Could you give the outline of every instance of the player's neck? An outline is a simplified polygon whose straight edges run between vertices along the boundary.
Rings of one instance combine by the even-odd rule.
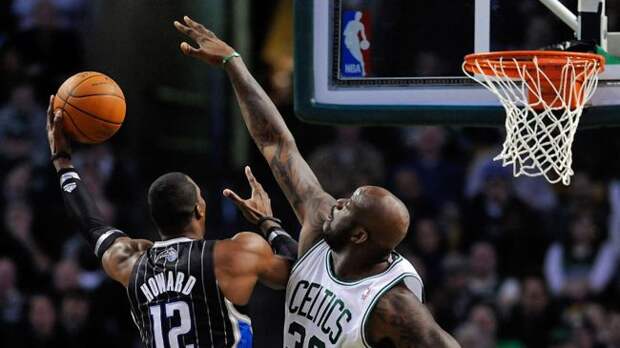
[[[163,240],[167,240],[177,238],[186,238],[196,240],[203,239],[205,234],[205,233],[202,229],[197,226],[190,225],[180,233],[178,234],[170,235],[170,236],[163,234],[161,235],[162,239]]]
[[[382,272],[388,268],[389,264],[388,259],[375,262],[369,262],[368,256],[363,253],[347,250],[337,252],[333,251],[331,254],[331,265],[336,277],[340,280],[350,282],[366,278]]]

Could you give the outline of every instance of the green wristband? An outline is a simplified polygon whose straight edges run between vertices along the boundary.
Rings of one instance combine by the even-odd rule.
[[[222,64],[224,65],[231,59],[235,57],[240,57],[240,54],[236,51],[231,54],[227,56],[225,56],[222,60]]]

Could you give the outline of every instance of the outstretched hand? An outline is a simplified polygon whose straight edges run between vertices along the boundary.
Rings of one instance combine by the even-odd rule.
[[[223,192],[224,196],[232,200],[233,202],[238,208],[246,219],[253,224],[257,224],[262,217],[272,217],[272,212],[270,198],[261,185],[254,177],[249,166],[245,166],[245,173],[251,188],[251,197],[247,199],[243,199],[236,193],[229,189],[225,189]]]
[[[191,20],[188,16],[184,16],[184,25],[178,21],[174,21],[174,25],[178,31],[188,36],[198,44],[198,49],[192,46],[186,42],[182,42],[180,46],[181,51],[186,55],[194,57],[208,62],[209,64],[218,65],[222,64],[224,58],[233,54],[235,50],[217,37],[214,33],[206,28],[201,24]]]
[[[50,150],[52,156],[61,153],[70,154],[71,150],[70,141],[66,136],[63,129],[63,117],[61,109],[54,111],[53,107],[55,95],[51,95],[49,105],[47,111],[47,133]]]

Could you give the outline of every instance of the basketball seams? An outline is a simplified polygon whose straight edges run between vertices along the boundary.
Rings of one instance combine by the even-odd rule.
[[[102,118],[96,115],[82,109],[83,108],[78,107],[67,100],[66,103],[67,104],[79,111],[93,118],[103,122],[106,123],[114,125],[122,125],[122,122],[115,122],[108,120]]]
[[[96,141],[88,136],[78,127],[76,122],[73,119],[68,111],[63,108],[62,112],[66,114],[67,115],[69,120],[73,126],[80,134],[80,135],[86,139],[91,142],[96,142]]]
[[[101,93],[94,93],[96,94],[78,95],[71,95],[68,97],[73,98],[83,98],[97,96],[106,96],[115,97],[123,100],[124,102],[125,100],[126,99],[122,96],[117,95],[113,94]]]
[[[64,110],[65,106],[68,105],[85,114],[99,121],[110,124],[115,125],[122,125],[122,122],[119,123],[103,119],[98,116],[84,110],[69,102],[68,100],[69,98],[73,98],[75,97],[70,97],[66,100],[60,97],[58,97],[60,100],[64,102],[62,109]]]
[[[67,100],[72,96],[74,91],[81,85],[85,82],[95,77],[103,75],[104,74],[97,73],[93,73],[93,74],[85,78],[74,86],[68,93]]]

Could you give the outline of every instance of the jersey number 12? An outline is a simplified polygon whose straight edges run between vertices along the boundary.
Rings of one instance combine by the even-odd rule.
[[[155,343],[155,348],[165,348],[164,339],[164,334],[162,331],[162,312],[166,313],[164,319],[169,319],[174,317],[177,312],[180,318],[180,322],[179,326],[171,327],[168,332],[167,337],[170,348],[181,348],[179,345],[179,337],[188,333],[192,330],[192,321],[188,304],[183,301],[177,301],[168,303],[155,305],[149,307],[150,313],[153,323],[153,335]],[[193,348],[194,344],[189,344],[183,348]]]

